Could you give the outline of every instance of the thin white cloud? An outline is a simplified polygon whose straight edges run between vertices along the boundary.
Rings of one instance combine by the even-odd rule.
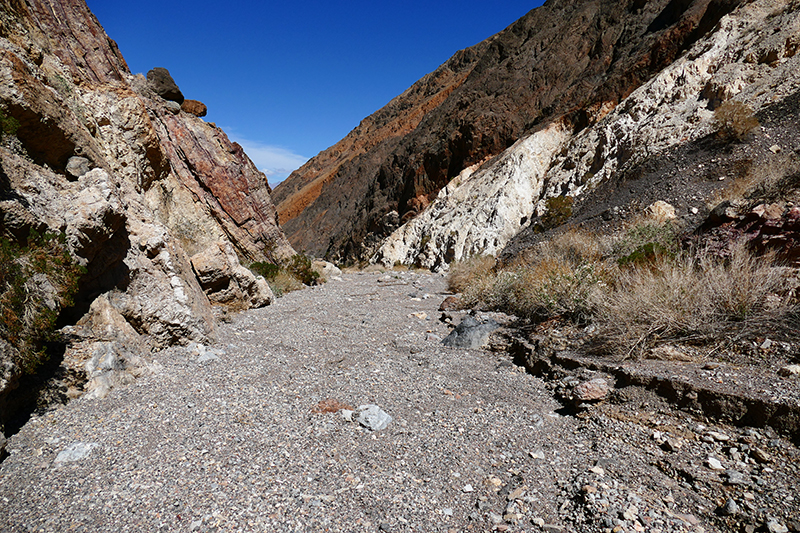
[[[295,153],[290,150],[280,147],[231,136],[230,138],[241,145],[245,152],[260,170],[265,173],[271,186],[276,185],[285,179],[290,173],[298,168],[308,161],[307,157]]]

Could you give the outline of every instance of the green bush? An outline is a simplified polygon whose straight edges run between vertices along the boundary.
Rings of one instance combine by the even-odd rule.
[[[52,339],[59,311],[72,305],[74,296],[77,292],[79,279],[87,270],[75,263],[66,246],[64,234],[39,233],[31,229],[26,247],[5,238],[0,239],[0,337],[19,350],[15,362],[25,373],[34,373],[46,357],[44,344]]]
[[[250,269],[257,275],[263,276],[267,281],[276,297],[280,297],[285,293],[300,289],[305,285],[314,285],[321,282],[320,274],[312,269],[312,259],[302,254],[296,254],[287,260],[283,260],[276,263],[268,262],[258,262],[250,264]]]
[[[547,230],[563,225],[572,215],[572,206],[574,201],[572,197],[567,196],[548,197],[545,203],[547,210],[541,219],[542,229]]]
[[[4,110],[0,107],[0,131],[3,133],[0,136],[4,135],[8,135],[15,136],[21,124],[13,117],[6,115]]]

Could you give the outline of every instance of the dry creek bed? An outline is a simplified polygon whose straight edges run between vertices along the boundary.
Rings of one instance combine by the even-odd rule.
[[[238,314],[220,327],[217,346],[174,348],[153,356],[154,372],[100,400],[78,400],[30,420],[8,443],[9,455],[0,466],[0,532],[48,531],[347,532],[465,531],[556,532],[800,531],[800,454],[794,444],[768,428],[731,427],[679,410],[642,386],[620,389],[607,401],[575,413],[556,400],[557,383],[544,381],[515,365],[509,353],[448,348],[440,344],[451,328],[439,320],[438,307],[446,294],[444,278],[427,272],[350,273],[323,286],[289,294],[267,308]],[[373,403],[393,418],[387,428],[374,432],[334,410],[343,405],[355,408]],[[604,375],[585,368],[564,379],[583,380]]]

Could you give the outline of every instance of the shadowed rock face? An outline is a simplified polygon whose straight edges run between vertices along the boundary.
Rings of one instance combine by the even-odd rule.
[[[215,324],[210,301],[241,309],[269,304],[271,297],[267,284],[240,264],[240,260],[263,261],[295,253],[279,228],[267,181],[237,144],[231,142],[222,131],[198,118],[199,108],[189,113],[157,91],[142,75],[132,76],[117,48],[82,0],[0,0],[0,109],[20,126],[0,136],[0,236],[23,242],[31,229],[64,233],[69,253],[85,268],[73,306],[65,310],[52,303],[64,324],[78,324],[70,329],[64,365],[97,380],[97,396],[121,380],[104,373],[122,369],[134,376],[144,351],[192,341],[207,342],[214,336]],[[0,425],[8,393],[18,384],[21,372],[14,362],[14,346],[0,349]],[[226,275],[233,280],[226,292],[199,282],[191,257],[223,257],[203,262],[204,278]],[[125,336],[107,333],[125,330]],[[92,368],[80,366],[92,360]]]
[[[283,228],[294,247],[337,259],[366,259],[389,231],[382,222],[386,214],[396,210],[403,221],[413,218],[448,182],[466,168],[498,155],[525,134],[563,117],[573,130],[580,130],[599,117],[585,111],[593,106],[615,105],[715,26],[719,19],[738,5],[740,0],[663,0],[648,2],[633,0],[625,2],[597,1],[552,1],[534,10],[497,35],[456,55],[364,121],[342,141],[315,157],[276,188],[274,196]]]

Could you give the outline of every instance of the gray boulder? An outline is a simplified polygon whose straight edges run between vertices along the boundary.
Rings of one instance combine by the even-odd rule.
[[[479,349],[486,343],[490,334],[499,327],[498,323],[491,319],[484,323],[479,322],[473,316],[467,316],[461,322],[442,342],[443,345],[456,348]]]
[[[182,93],[166,68],[159,67],[155,67],[147,73],[147,79],[150,86],[154,92],[166,100],[174,101],[180,104],[184,102],[184,97]]]

